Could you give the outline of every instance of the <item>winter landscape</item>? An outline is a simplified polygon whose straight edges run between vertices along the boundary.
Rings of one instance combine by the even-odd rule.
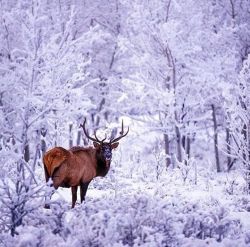
[[[108,247],[129,246],[166,247],[182,246],[187,247],[241,247],[250,246],[250,34],[250,0],[50,0],[0,0],[0,241],[0,247]],[[96,170],[100,169],[100,159],[108,167],[106,176],[91,177],[85,200],[81,203],[79,190],[75,207],[71,208],[71,189],[60,187],[54,191],[58,172],[64,164],[71,168],[75,164],[65,163],[79,150],[85,153],[93,153],[100,158],[95,164]],[[64,160],[51,173],[51,178],[46,181],[43,158],[46,153],[56,147],[62,147],[65,154]],[[110,166],[111,150],[102,151],[107,140],[114,141]],[[86,167],[91,163],[84,161],[79,166]],[[50,208],[45,208],[46,202]]]

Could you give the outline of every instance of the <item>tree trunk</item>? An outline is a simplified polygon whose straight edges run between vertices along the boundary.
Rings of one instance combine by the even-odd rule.
[[[81,137],[82,135],[81,134],[82,132],[78,130],[77,133],[76,145],[79,146],[80,146],[81,141]]]
[[[215,157],[217,172],[221,172],[220,162],[219,158],[218,141],[218,133],[217,129],[218,129],[216,116],[215,107],[212,103],[211,107],[212,109],[212,115],[214,130],[214,143]]]
[[[166,170],[169,166],[170,168],[171,162],[170,154],[170,150],[169,143],[170,145],[169,136],[167,134],[164,134],[164,139],[165,153],[167,157],[166,158]]]
[[[55,122],[54,125],[54,130],[55,128],[54,133],[55,133],[54,136],[54,146],[57,146],[58,133],[58,129],[57,122]]]
[[[186,136],[185,149],[186,153],[188,158],[190,158],[191,143],[191,140],[189,135]]]
[[[248,172],[247,170],[248,176],[248,193],[250,193],[250,121],[248,121],[247,130],[247,155],[248,153],[247,157],[248,156],[247,168]]]
[[[231,157],[231,146],[230,135],[230,131],[228,127],[226,129],[226,137],[227,153],[227,170],[230,171],[233,165],[233,163]]]
[[[73,141],[72,132],[73,125],[71,122],[69,125],[69,147],[70,149],[73,145]]]
[[[249,139],[250,131],[250,123],[249,121],[247,125],[246,122],[243,126],[242,133],[244,142],[243,143],[244,146],[243,151],[243,159],[245,164],[246,170],[246,178],[248,185],[248,195],[250,192],[250,137]],[[246,109],[245,107],[244,109]]]
[[[176,137],[177,153],[177,160],[180,162],[182,162],[182,143],[181,137],[180,130],[177,124],[179,122],[178,120],[178,116],[176,108],[176,88],[177,84],[176,75],[176,69],[175,60],[172,54],[171,50],[168,45],[166,45],[165,50],[165,55],[167,59],[168,66],[172,69],[172,76],[171,80],[172,82],[172,86],[173,92],[175,99],[174,107],[175,107],[174,113],[175,123],[176,121],[175,128]],[[167,87],[168,89],[168,86]]]
[[[29,145],[30,144],[26,143],[24,151],[24,159],[27,163],[30,159],[30,154]]]
[[[47,130],[43,130],[43,128],[40,133],[41,133],[42,138],[41,139],[41,147],[42,157],[43,157],[47,149],[47,147],[45,139],[47,132]]]
[[[27,124],[24,124],[22,136],[22,151],[25,162],[26,161],[27,163],[30,159],[30,154],[29,145],[28,138],[27,134],[28,130]]]
[[[182,146],[185,151],[185,152],[187,156],[188,159],[190,156],[190,143],[191,141],[189,136],[188,134],[183,136],[182,137]]]
[[[177,153],[177,160],[180,162],[182,162],[182,148],[181,137],[180,130],[178,126],[175,126],[176,137]]]

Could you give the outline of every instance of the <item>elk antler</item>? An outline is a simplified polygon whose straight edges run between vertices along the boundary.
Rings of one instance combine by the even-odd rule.
[[[99,140],[96,134],[96,130],[94,133],[95,138],[94,138],[90,136],[89,135],[85,127],[86,123],[86,119],[85,117],[83,124],[80,124],[80,127],[82,127],[85,135],[86,135],[87,138],[95,142],[101,143],[105,141],[104,140],[106,140],[107,137],[105,133],[105,138],[102,140]]]
[[[122,121],[122,129],[120,133],[120,136],[114,139],[112,139],[111,138],[110,143],[112,143],[116,142],[127,135],[129,131],[129,126],[127,131],[124,135],[124,130],[123,119]]]

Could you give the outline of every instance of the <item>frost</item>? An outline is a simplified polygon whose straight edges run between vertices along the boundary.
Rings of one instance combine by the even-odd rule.
[[[97,246],[224,246],[248,246],[250,242],[250,225],[248,221],[250,210],[250,95],[250,28],[249,1],[214,1],[152,0],[148,1],[132,0],[58,1],[16,1],[1,1],[0,20],[0,181],[0,246]],[[90,185],[85,202],[70,210],[70,189],[60,189],[53,194],[50,211],[44,209],[45,198],[52,192],[51,181],[46,185],[44,179],[43,156],[51,147],[92,146],[79,127],[85,117],[88,119],[90,135],[113,136],[118,133],[121,121],[131,130],[114,151],[110,173],[104,178],[95,178]]]

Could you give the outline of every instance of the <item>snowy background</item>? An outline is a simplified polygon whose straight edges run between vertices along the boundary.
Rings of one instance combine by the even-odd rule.
[[[0,0],[0,207],[0,246],[9,247],[58,246],[63,247],[94,246],[146,246],[150,247],[173,246],[196,247],[211,246],[242,247],[250,245],[250,112],[250,0],[50,0]],[[111,169],[105,178],[96,178],[91,182],[84,204],[78,203],[72,210],[70,189],[60,189],[53,195],[51,209],[44,209],[44,196],[50,193],[50,188],[45,184],[42,157],[46,151],[56,146],[69,147],[90,145],[79,127],[85,116],[88,120],[88,130],[97,130],[99,136],[118,132],[123,118],[126,127],[130,127],[129,135],[121,140],[118,148],[114,151]]]

